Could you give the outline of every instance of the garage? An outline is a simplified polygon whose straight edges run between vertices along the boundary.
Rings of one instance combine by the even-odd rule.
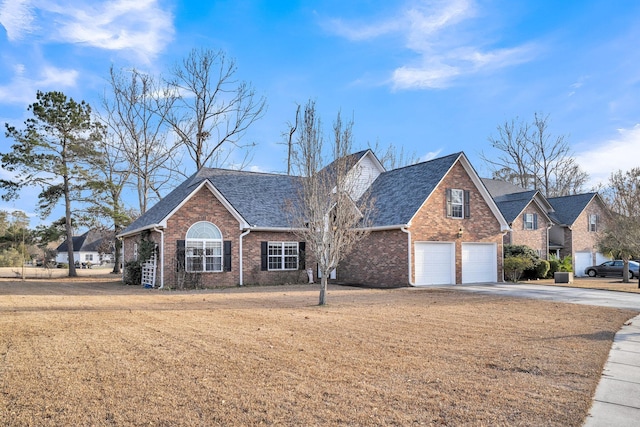
[[[574,260],[575,264],[575,268],[574,275],[577,277],[581,277],[585,275],[584,271],[589,266],[593,265],[592,257],[592,253],[583,251],[581,252],[575,252]]]
[[[431,242],[415,242],[415,286],[433,285],[455,284],[455,243]]]
[[[493,243],[462,243],[462,283],[478,283],[497,282],[497,246]]]

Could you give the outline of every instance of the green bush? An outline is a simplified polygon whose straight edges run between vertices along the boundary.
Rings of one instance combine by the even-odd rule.
[[[550,265],[549,261],[545,260],[539,260],[538,266],[534,267],[535,274],[535,278],[538,279],[542,279],[546,278],[548,273],[550,269]]]
[[[130,261],[125,263],[124,268],[123,283],[127,285],[141,285],[142,281],[142,263],[139,261]]]
[[[20,267],[23,262],[23,257],[21,253],[17,249],[13,248],[9,248],[0,252],[0,267]]]
[[[530,258],[522,255],[518,255],[516,256],[511,256],[504,259],[504,270],[507,280],[514,282],[518,282],[522,276],[524,271],[533,267],[533,263]]]
[[[553,278],[555,272],[559,271],[560,266],[560,262],[557,258],[553,257],[549,260],[549,269],[547,273],[547,278]]]

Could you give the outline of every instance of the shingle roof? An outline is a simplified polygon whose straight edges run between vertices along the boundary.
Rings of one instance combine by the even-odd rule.
[[[556,212],[552,215],[552,218],[561,224],[572,225],[590,202],[597,194],[593,192],[591,193],[587,193],[575,195],[551,198],[547,199]]]
[[[508,182],[500,180],[485,178],[480,178],[489,192],[494,199],[501,196],[509,194],[525,192],[526,189]]]
[[[287,175],[249,172],[222,169],[204,168],[186,180],[124,230],[121,234],[124,235],[159,224],[186,198],[204,181],[208,179],[250,226],[261,227],[285,228],[290,226],[285,209],[286,202],[294,199],[301,178]],[[391,226],[407,224],[457,160],[463,153],[456,153],[444,157],[382,173],[372,184],[371,195],[375,200],[375,209],[372,226]],[[368,150],[352,155],[357,162]]]
[[[385,172],[380,175],[372,185],[370,195],[374,200],[375,211],[372,219],[374,227],[407,224],[457,160],[462,153],[457,153],[429,161]]]
[[[526,207],[526,206],[532,202],[537,190],[531,190],[522,192],[502,195],[503,196],[493,197],[495,202],[508,223],[512,223]]]
[[[104,241],[104,240],[110,238],[102,233],[92,230],[90,230],[79,236],[73,236],[72,240],[73,244],[73,248],[75,252],[81,251],[84,252],[98,252],[99,247]],[[63,253],[68,251],[68,245],[67,240],[66,240],[56,248],[56,251]],[[111,238],[113,238],[112,234]]]

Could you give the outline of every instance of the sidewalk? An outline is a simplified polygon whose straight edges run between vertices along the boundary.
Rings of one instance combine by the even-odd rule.
[[[624,326],[617,333],[600,381],[596,390],[592,406],[585,423],[585,427],[596,427],[613,426],[620,427],[640,425],[640,316],[636,316]]]

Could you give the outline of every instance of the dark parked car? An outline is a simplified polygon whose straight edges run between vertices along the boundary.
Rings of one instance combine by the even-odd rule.
[[[616,260],[612,261],[608,261],[596,266],[586,267],[585,272],[589,277],[603,276],[622,276],[624,262],[621,260]],[[639,274],[640,263],[634,261],[629,261],[629,278],[637,278]]]

